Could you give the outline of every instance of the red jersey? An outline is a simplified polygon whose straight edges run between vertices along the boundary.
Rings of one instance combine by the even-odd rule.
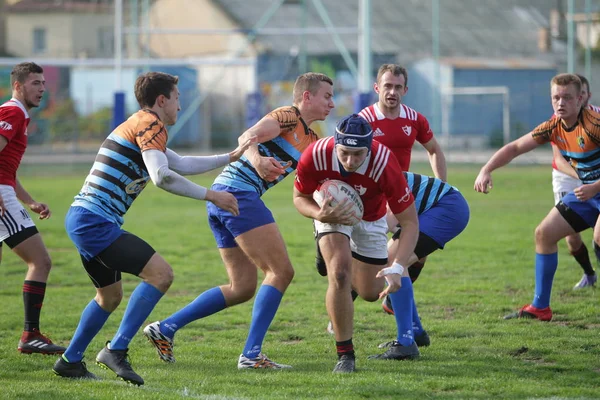
[[[588,109],[597,112],[595,113],[600,113],[600,107],[595,105],[589,104],[587,106]],[[552,168],[558,171],[557,164],[556,166],[556,161],[553,157],[552,164]],[[555,117],[554,113],[553,115],[553,119]]]
[[[359,114],[368,121],[374,131],[374,139],[390,148],[398,160],[403,171],[408,171],[411,159],[411,151],[415,140],[422,144],[429,142],[434,137],[428,122],[424,116],[411,108],[403,104],[400,105],[400,114],[398,118],[392,119],[386,118],[376,103],[363,109]]]
[[[312,194],[325,180],[341,180],[351,185],[360,195],[364,207],[363,220],[368,221],[375,221],[386,215],[386,204],[389,204],[390,208],[394,214],[400,213],[413,204],[414,199],[398,163],[392,152],[385,146],[377,142],[373,141],[370,154],[360,168],[356,171],[343,176],[340,171],[340,165],[335,152],[334,137],[328,137],[311,144],[303,153],[298,164],[295,183],[296,189],[304,194]]]
[[[13,98],[0,106],[0,134],[6,138],[8,143],[0,153],[0,184],[16,187],[16,173],[27,146],[27,129],[30,119],[27,111],[21,102]]]

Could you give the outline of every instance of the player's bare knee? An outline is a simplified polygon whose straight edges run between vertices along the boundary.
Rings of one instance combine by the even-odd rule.
[[[375,290],[376,291],[370,290],[360,294],[360,297],[364,300],[368,302],[374,302],[379,300],[379,291]]]
[[[227,302],[228,306],[239,304],[246,302],[252,299],[256,291],[256,282],[253,286],[250,282],[249,284],[237,285],[231,285],[229,294],[227,297]]]
[[[553,241],[552,236],[553,236],[551,232],[550,227],[542,222],[541,224],[536,227],[535,232],[535,239],[536,243],[541,244],[549,244]]]
[[[289,285],[292,281],[295,275],[295,271],[291,265],[287,268],[282,268],[281,270],[276,272],[277,279],[281,282],[287,285]]]
[[[342,289],[351,285],[351,279],[350,272],[345,269],[334,269],[333,271],[329,272],[329,276],[331,276],[330,284],[333,283],[336,289]]]
[[[122,290],[120,291],[112,292],[108,294],[104,294],[102,295],[98,293],[95,299],[99,306],[105,311],[109,312],[113,312],[120,304],[122,300],[123,296]]]
[[[583,244],[583,242],[580,234],[574,234],[566,237],[566,241],[567,245],[568,248],[571,253],[575,252],[579,250]]]
[[[239,292],[238,303],[242,303],[246,302],[250,300],[254,297],[255,291],[251,291],[247,290],[240,293]]]
[[[160,291],[164,293],[169,289],[172,284],[174,280],[174,273],[171,267],[167,265],[166,267],[159,269],[155,270],[153,274],[146,281],[154,286]]]
[[[47,275],[48,275],[51,269],[52,265],[51,259],[48,253],[39,256],[39,258],[29,263],[28,264],[28,268],[33,271]]]

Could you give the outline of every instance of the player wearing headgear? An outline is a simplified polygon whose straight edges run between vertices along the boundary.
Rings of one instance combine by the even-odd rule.
[[[355,371],[355,359],[353,343],[353,305],[351,293],[353,287],[364,300],[375,301],[389,293],[397,307],[406,307],[412,311],[412,287],[408,272],[403,266],[415,262],[414,250],[418,235],[418,221],[413,197],[395,157],[387,147],[373,140],[373,132],[369,124],[362,118],[354,113],[338,122],[334,137],[323,138],[311,145],[303,154],[298,165],[294,193],[294,204],[301,214],[314,220],[318,241],[327,265],[329,283],[326,296],[326,307],[334,328],[338,361],[333,371],[337,373],[347,373]],[[324,182],[331,179],[340,180],[352,186],[360,195],[364,208],[363,219],[354,226],[350,226],[349,205],[343,203],[331,206],[329,197],[320,207],[313,198],[313,193]],[[383,354],[374,357],[382,359],[411,359],[420,356],[413,339],[411,314],[396,315],[397,331],[397,342]],[[387,242],[386,202],[403,228],[398,240],[398,247],[392,266],[384,268],[388,261]],[[384,276],[389,284],[384,290]]]

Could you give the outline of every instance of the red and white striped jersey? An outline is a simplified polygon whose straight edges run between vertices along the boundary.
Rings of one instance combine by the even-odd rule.
[[[399,164],[390,149],[376,141],[372,142],[371,151],[365,161],[356,172],[341,174],[341,167],[336,155],[334,137],[328,137],[311,144],[303,153],[298,164],[296,175],[295,186],[297,190],[304,194],[310,194],[319,189],[320,185],[327,180],[341,180],[352,186],[360,196],[364,206],[363,221],[375,221],[385,216],[387,203],[394,214],[400,213],[413,204],[414,199]]]
[[[6,138],[8,143],[0,153],[0,184],[5,185],[16,186],[16,173],[27,146],[27,129],[30,119],[27,111],[23,104],[18,100],[13,98],[0,106],[0,135]]]
[[[595,105],[589,104],[588,104],[587,108],[598,113],[600,113],[600,107]]]
[[[403,171],[408,171],[410,166],[411,156],[411,151],[415,141],[424,144],[430,141],[433,137],[433,133],[430,128],[429,123],[425,117],[413,109],[403,104],[400,105],[400,114],[398,118],[392,119],[388,119],[381,111],[376,103],[363,109],[359,114],[369,122],[374,132],[374,139],[390,148],[398,160]]]

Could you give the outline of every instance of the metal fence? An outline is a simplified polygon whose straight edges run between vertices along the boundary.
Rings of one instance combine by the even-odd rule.
[[[138,109],[133,94],[133,82],[140,71],[159,70],[179,75],[182,106],[179,123],[171,128],[171,146],[206,150],[232,146],[247,126],[273,107],[290,104],[293,81],[298,74],[308,71],[324,72],[334,78],[336,110],[326,122],[314,126],[321,135],[329,135],[337,119],[359,108],[358,100],[377,101],[371,88],[378,65],[389,62],[405,64],[409,71],[409,91],[403,102],[425,115],[446,146],[458,149],[497,146],[528,131],[551,114],[548,79],[556,73],[570,70],[588,75],[593,87],[600,81],[600,71],[595,58],[600,29],[599,0],[455,0],[355,0],[342,3],[336,0],[213,0],[209,1],[183,0],[156,1],[144,0],[39,0],[34,9],[23,9],[18,2],[0,11],[0,43],[15,58],[0,58],[0,101],[10,97],[9,73],[12,66],[21,60],[33,60],[43,65],[49,89],[39,109],[33,111],[29,142],[47,152],[93,152],[111,129],[114,91],[123,89],[127,114]],[[115,53],[115,38],[122,38],[122,47]]]

